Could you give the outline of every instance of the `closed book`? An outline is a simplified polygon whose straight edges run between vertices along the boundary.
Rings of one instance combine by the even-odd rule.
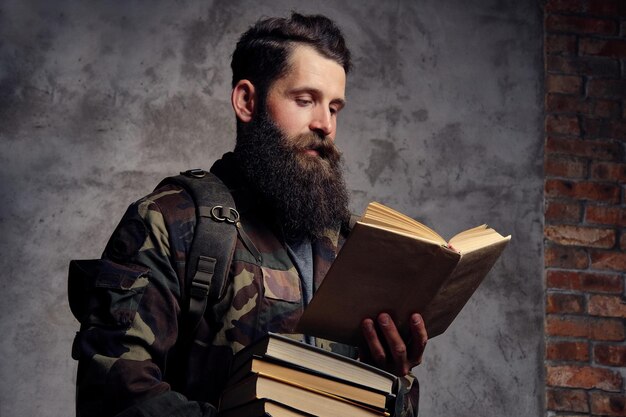
[[[378,391],[360,384],[351,383],[323,373],[271,358],[253,356],[238,369],[233,372],[229,379],[229,385],[232,385],[253,373],[265,375],[300,386],[305,386],[317,391],[321,391],[359,403],[380,409],[385,409],[393,400],[393,396],[383,391]]]
[[[261,356],[280,360],[299,367],[311,369],[323,374],[352,383],[387,393],[393,393],[397,379],[394,375],[372,366],[350,358],[312,346],[278,334],[269,333],[246,347],[235,355],[231,368],[233,372],[238,369],[254,356]]]
[[[336,417],[360,417],[389,416],[385,411],[366,407],[360,404],[356,403],[302,386],[300,386],[260,374],[252,374],[237,383],[225,389],[222,394],[219,407],[220,413],[251,401],[266,398],[307,413],[313,414],[317,416]]]
[[[483,225],[461,232],[448,241],[423,224],[379,203],[370,203],[364,215],[355,225],[322,283],[304,312],[297,326],[299,332],[347,344],[358,345],[364,342],[360,325],[364,318],[374,318],[381,312],[389,312],[404,337],[409,337],[408,324],[412,313],[421,313],[430,339],[438,336],[448,328],[491,269],[510,240],[510,236],[503,236],[487,225]]]
[[[227,410],[221,411],[218,415],[221,417],[315,417],[315,414],[306,413],[296,409],[269,399],[258,399]]]

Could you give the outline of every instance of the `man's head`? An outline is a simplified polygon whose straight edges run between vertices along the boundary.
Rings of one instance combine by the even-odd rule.
[[[335,25],[326,17],[293,15],[290,19],[267,19],[259,22],[241,37],[233,58],[233,82],[232,103],[238,121],[235,153],[246,178],[275,212],[287,234],[319,236],[325,229],[336,226],[348,217],[347,194],[340,170],[340,155],[334,145],[338,113],[345,104],[346,73],[350,66],[350,57],[343,38]]]
[[[264,96],[273,82],[289,70],[289,57],[294,47],[305,45],[312,47],[317,53],[334,61],[342,67],[347,75],[351,66],[350,53],[346,46],[345,41],[338,27],[329,19],[320,15],[303,16],[294,12],[290,18],[269,18],[260,20],[241,36],[232,57],[231,66],[233,74],[232,83],[233,89],[240,80],[248,80],[255,86],[259,96]]]

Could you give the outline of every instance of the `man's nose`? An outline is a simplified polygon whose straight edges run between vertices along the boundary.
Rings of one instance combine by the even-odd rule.
[[[310,125],[310,129],[325,137],[331,136],[331,133],[333,133],[333,125],[334,127],[332,116],[329,109],[318,108],[314,113]]]

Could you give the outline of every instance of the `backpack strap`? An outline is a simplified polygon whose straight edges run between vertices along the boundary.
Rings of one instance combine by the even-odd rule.
[[[215,303],[221,296],[225,286],[238,234],[249,248],[254,246],[242,230],[234,200],[228,187],[214,174],[200,169],[195,169],[182,172],[177,176],[165,178],[156,188],[172,183],[183,188],[193,197],[196,208],[196,225],[193,239],[187,259],[185,283],[186,291],[182,298],[189,297],[189,305],[181,307],[188,310],[180,328],[188,335],[182,338],[188,340],[196,329],[209,303]]]

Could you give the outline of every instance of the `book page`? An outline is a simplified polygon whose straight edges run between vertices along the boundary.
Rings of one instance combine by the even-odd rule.
[[[449,241],[451,247],[461,253],[468,253],[475,250],[492,245],[505,240],[510,240],[510,236],[505,237],[486,225],[483,225],[467,230],[456,235]]]
[[[493,244],[509,238],[501,235],[493,229],[484,224],[461,232],[457,234],[448,242],[436,232],[427,226],[397,211],[377,202],[373,202],[368,205],[364,214],[359,222],[379,227],[383,229],[399,233],[406,236],[414,236],[444,246],[448,246],[452,249],[461,253],[467,253]]]
[[[461,256],[461,259],[434,299],[430,302],[427,310],[421,313],[427,328],[429,339],[444,332],[457,316],[499,258],[502,252],[507,245],[511,237],[505,237],[495,243],[479,248]]]
[[[399,212],[377,202],[373,202],[368,205],[364,214],[360,221],[369,224],[377,225],[390,230],[402,232],[412,235],[419,236],[442,245],[447,245],[446,240],[433,230],[425,225]]]

